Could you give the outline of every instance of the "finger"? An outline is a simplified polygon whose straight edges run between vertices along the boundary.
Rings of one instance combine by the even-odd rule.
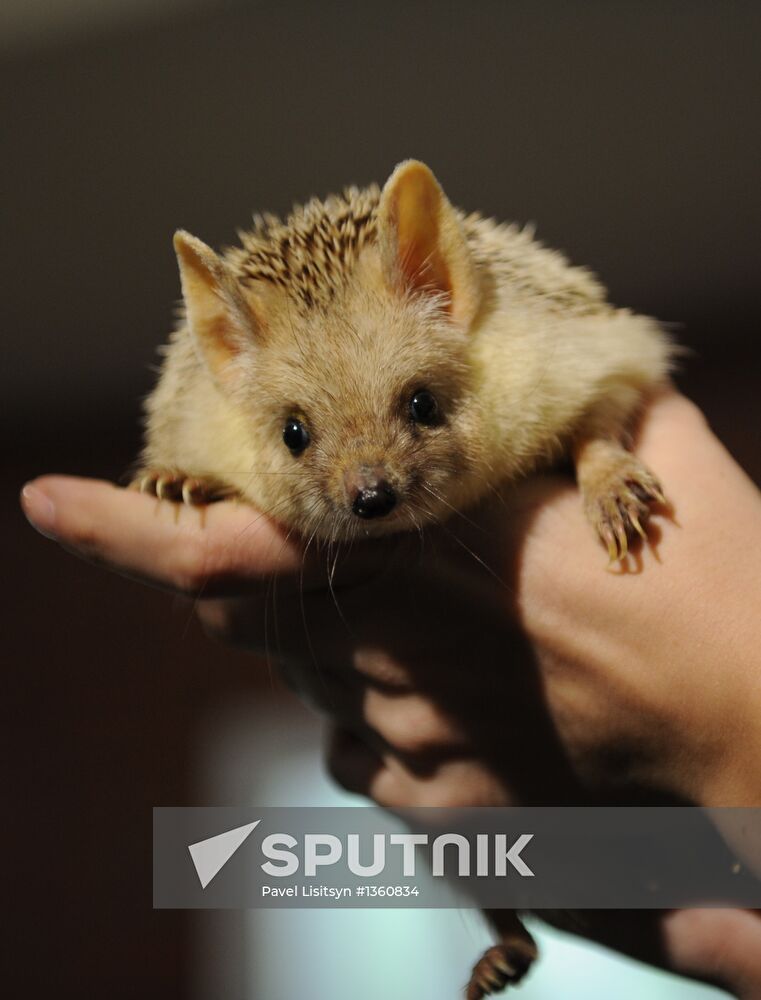
[[[369,797],[377,804],[387,809],[452,808],[513,804],[510,793],[492,772],[479,761],[463,759],[441,761],[423,773],[417,773],[408,767],[406,760],[387,750],[372,731],[338,726],[329,730],[327,762],[328,771],[337,783],[349,791]]]
[[[348,729],[359,733],[386,757],[394,757],[411,775],[418,771],[429,771],[438,763],[461,754],[466,746],[465,733],[425,695],[389,695],[366,683],[362,677],[351,671],[319,667],[312,662],[288,663],[283,666],[284,678],[293,690]]]
[[[743,1000],[754,1000],[761,995],[761,919],[757,912],[725,909],[695,909],[674,911],[664,919],[664,935],[667,951],[673,967],[676,971],[718,983]]]
[[[376,732],[394,754],[413,757],[444,749],[451,751],[465,746],[466,739],[462,728],[428,697],[417,693],[405,695],[389,694],[370,685],[364,692],[362,716],[366,724]]]
[[[330,725],[327,730],[326,765],[330,777],[345,790],[357,794],[369,796],[374,779],[385,767],[382,756],[351,730],[337,725]]]
[[[45,476],[26,485],[20,498],[27,518],[39,531],[80,556],[139,579],[189,594],[234,591],[277,573],[301,573],[302,553],[298,542],[290,540],[282,528],[245,504],[233,502],[217,503],[200,509],[162,501],[100,481],[64,476]]]
[[[271,655],[279,660],[293,660],[302,662],[314,669],[314,660],[332,665],[349,663],[352,637],[340,615],[329,592],[319,590],[320,582],[319,569],[314,569],[311,581],[302,580],[300,575],[289,580],[275,576],[264,586],[246,596],[207,598],[205,594],[195,607],[205,631],[217,641],[251,651]]]
[[[340,726],[333,726],[328,731],[327,769],[334,781],[347,791],[368,797],[381,807],[391,809],[417,805],[415,783],[396,760],[385,755],[376,747],[372,746],[367,737]]]
[[[286,685],[297,695],[333,721],[353,730],[365,729],[361,708],[363,697],[362,692],[354,678],[344,672],[334,671],[318,665],[311,661],[307,662],[287,661],[280,664],[280,672]],[[377,745],[379,740],[369,739]]]
[[[198,602],[196,610],[204,628],[211,637],[223,643],[251,651],[272,653],[276,658],[299,661],[311,668],[315,659],[347,674],[358,675],[366,684],[391,692],[411,692],[415,686],[409,671],[398,659],[383,649],[359,644],[357,636],[363,625],[363,616],[353,614],[350,620],[338,609],[330,592],[313,590],[307,593],[283,593],[277,581],[273,581],[272,587],[252,596],[228,598],[204,599]],[[374,605],[371,613],[379,614]]]
[[[249,598],[229,598],[203,599],[196,602],[195,611],[204,630],[209,637],[221,643],[259,653],[270,653],[271,611],[268,592]]]
[[[404,667],[398,658],[393,656],[385,649],[378,646],[364,645],[359,645],[353,649],[351,659],[353,668],[371,684],[381,689],[398,692],[411,691],[413,687],[413,680],[408,669]]]

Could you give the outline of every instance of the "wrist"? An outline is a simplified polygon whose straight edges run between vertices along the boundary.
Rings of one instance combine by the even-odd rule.
[[[761,700],[754,698],[746,701],[744,716],[728,727],[728,738],[723,751],[717,759],[715,765],[705,776],[698,797],[699,804],[711,808],[732,807],[761,807]]]
[[[725,602],[722,656],[716,664],[713,680],[713,688],[733,692],[732,697],[722,697],[723,711],[716,721],[721,734],[713,767],[707,771],[698,800],[700,804],[712,807],[761,807],[761,658],[759,646],[758,622],[750,616],[761,604],[761,585],[742,586],[742,574],[738,574],[738,586]]]

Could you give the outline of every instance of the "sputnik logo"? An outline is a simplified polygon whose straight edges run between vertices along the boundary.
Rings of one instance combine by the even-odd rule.
[[[266,875],[283,878],[295,875],[303,868],[304,875],[311,878],[317,875],[318,869],[344,863],[352,874],[361,877],[376,876],[385,870],[388,846],[401,848],[402,871],[406,878],[416,875],[416,848],[426,846],[430,855],[432,876],[439,877],[455,874],[464,878],[471,874],[471,842],[462,834],[441,834],[431,841],[428,834],[416,833],[374,834],[371,864],[360,863],[360,835],[356,833],[346,835],[345,842],[333,834],[303,834],[300,854],[293,851],[299,844],[298,838],[286,833],[274,833],[263,838],[260,851],[268,860],[260,866]],[[190,845],[188,849],[201,885],[204,890],[262,821],[258,820]],[[493,875],[505,877],[510,867],[522,877],[532,877],[534,873],[521,856],[521,852],[533,838],[533,834],[521,834],[510,847],[506,834],[495,834],[493,838]],[[489,875],[489,835],[479,834],[475,837],[476,875]],[[446,848],[456,848],[456,871],[444,861]]]
[[[189,845],[188,849],[200,882],[202,889],[205,889],[261,821],[257,820],[253,822]]]

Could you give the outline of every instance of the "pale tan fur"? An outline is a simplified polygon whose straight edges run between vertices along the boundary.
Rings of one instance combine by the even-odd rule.
[[[638,480],[599,472],[594,453],[580,447],[588,438],[617,441],[646,393],[667,376],[670,347],[656,321],[608,305],[604,289],[591,274],[537,243],[530,232],[453,209],[427,167],[408,160],[397,168],[381,192],[376,186],[298,207],[284,223],[272,217],[258,218],[239,246],[219,256],[185,233],[176,238],[187,316],[166,347],[160,382],[148,400],[144,469],[222,484],[286,524],[327,539],[405,530],[470,506],[493,488],[577,447],[581,475],[584,455],[592,455],[585,475],[587,512],[609,547],[637,520],[629,487]],[[348,506],[343,477],[348,468],[382,466],[400,501],[390,516],[361,523]],[[423,386],[436,394],[443,418],[439,427],[416,427],[409,422],[408,397]],[[295,458],[282,443],[282,425],[291,414],[304,419],[313,440],[303,454]],[[621,524],[609,524],[597,508],[613,495]]]

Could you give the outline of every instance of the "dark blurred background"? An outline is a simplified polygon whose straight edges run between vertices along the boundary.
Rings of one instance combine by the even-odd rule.
[[[150,806],[214,803],[214,789],[200,780],[199,739],[221,704],[269,705],[295,719],[297,712],[254,662],[212,646],[200,635],[188,606],[78,563],[26,527],[15,494],[26,479],[45,470],[119,477],[139,449],[139,401],[152,385],[155,348],[167,337],[178,286],[170,235],[181,225],[213,245],[231,242],[254,210],[286,211],[292,202],[352,183],[383,181],[398,160],[415,155],[431,164],[454,203],[505,219],[537,223],[539,237],[600,273],[615,301],[672,322],[691,353],[678,377],[752,476],[761,477],[758,431],[760,300],[761,5],[748,2],[619,2],[239,3],[208,0],[5,0],[0,10],[0,86],[3,138],[0,194],[3,204],[2,528],[5,559],[6,777],[11,893],[24,903],[9,923],[13,962],[3,981],[27,996],[187,997],[193,995],[189,959],[194,932],[184,914],[150,911]],[[234,952],[235,929],[223,940]]]

